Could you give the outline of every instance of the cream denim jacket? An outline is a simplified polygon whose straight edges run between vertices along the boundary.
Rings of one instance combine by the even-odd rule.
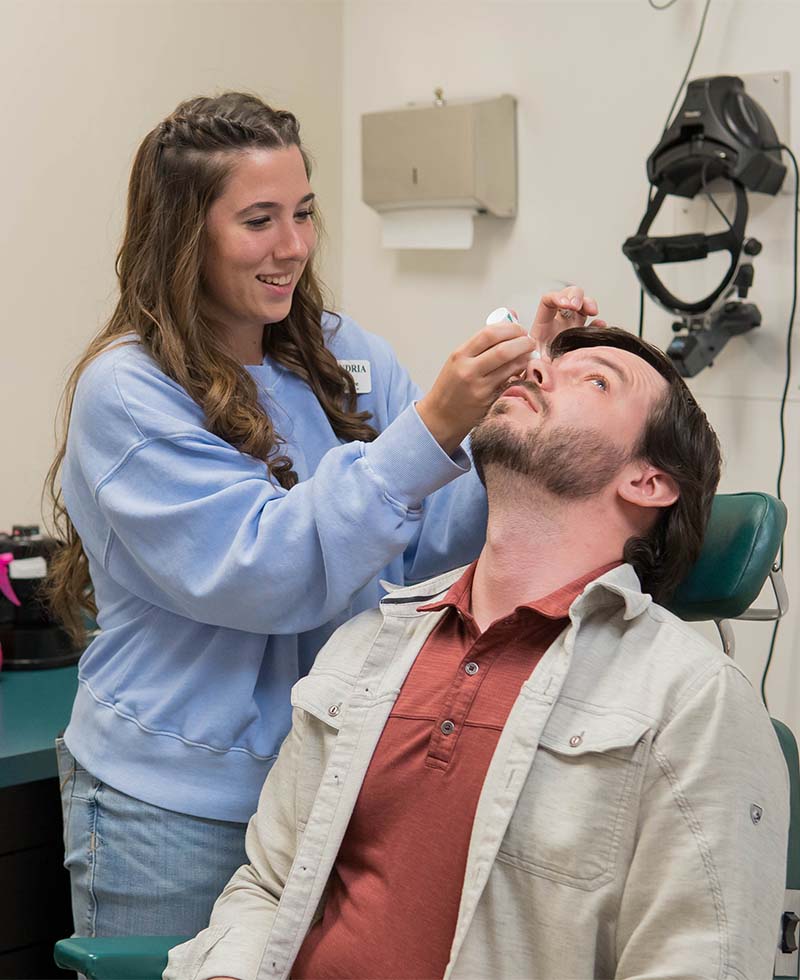
[[[761,980],[771,977],[784,890],[788,823],[788,779],[781,751],[764,708],[737,666],[642,592],[631,566],[622,565],[589,584],[570,608],[570,622],[522,687],[493,755],[477,808],[446,980],[513,978],[544,980],[722,978]],[[215,905],[209,928],[172,952],[164,980],[207,980],[215,975],[250,980],[287,978],[308,929],[321,912],[327,881],[377,741],[413,660],[442,613],[419,613],[416,607],[444,593],[462,572],[457,570],[418,586],[393,591],[380,606],[343,625],[322,650],[311,673],[293,687],[293,727],[268,778],[247,833],[248,864],[237,871]],[[436,894],[419,894],[420,914]]]

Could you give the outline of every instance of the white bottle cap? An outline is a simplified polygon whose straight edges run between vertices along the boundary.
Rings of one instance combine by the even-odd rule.
[[[515,323],[519,322],[512,311],[504,307],[500,307],[491,312],[487,317],[485,322],[487,326],[498,324],[504,321]]]

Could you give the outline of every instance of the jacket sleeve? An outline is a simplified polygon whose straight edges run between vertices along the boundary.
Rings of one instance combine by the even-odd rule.
[[[248,825],[246,847],[249,862],[236,871],[215,903],[208,928],[200,932],[194,939],[171,950],[163,980],[208,980],[215,977],[234,977],[238,980],[255,980],[273,921],[297,849],[296,786],[302,738],[303,712],[295,708],[292,727],[268,776],[261,793],[258,809]]]
[[[623,895],[617,931],[617,978],[629,980],[675,980],[702,977],[754,980],[771,976],[784,891],[788,825],[788,778],[782,754],[767,714],[744,676],[732,665],[724,665],[697,686],[654,740],[645,777],[635,850]]]
[[[202,429],[169,438],[143,438],[94,489],[95,498],[111,529],[100,560],[114,579],[143,600],[199,622],[259,633],[291,634],[316,628],[346,609],[354,594],[406,549],[426,515],[424,498],[468,470],[469,460],[462,450],[452,459],[437,445],[411,404],[371,443],[352,442],[332,449],[323,456],[313,476],[287,491],[268,480],[265,466]]]

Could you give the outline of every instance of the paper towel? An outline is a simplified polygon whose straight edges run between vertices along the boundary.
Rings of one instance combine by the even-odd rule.
[[[384,247],[398,249],[468,249],[472,246],[474,209],[466,208],[432,208],[428,209],[406,209],[389,211],[381,213],[382,229],[382,243]]]

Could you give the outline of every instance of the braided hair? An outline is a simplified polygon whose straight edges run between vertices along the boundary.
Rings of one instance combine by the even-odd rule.
[[[265,464],[269,477],[286,490],[298,480],[282,439],[261,402],[252,375],[228,352],[217,330],[204,314],[202,267],[206,246],[205,226],[209,208],[222,192],[239,154],[252,149],[279,149],[295,146],[300,150],[308,177],[311,173],[310,158],[300,142],[299,123],[291,112],[273,109],[254,95],[229,91],[217,97],[199,97],[183,102],[145,137],[135,156],[129,184],[126,227],[116,263],[120,297],[107,324],[89,345],[68,380],[63,399],[63,429],[60,444],[44,485],[52,504],[54,530],[64,544],[51,564],[48,592],[52,609],[80,643],[83,633],[81,608],[96,613],[86,553],[63,503],[59,480],[76,386],[85,367],[111,345],[133,332],[163,372],[182,386],[203,411],[207,429]],[[377,437],[368,413],[356,411],[356,390],[350,374],[341,368],[326,344],[321,322],[324,309],[323,288],[315,272],[312,255],[298,281],[288,317],[264,330],[263,352],[300,377],[313,390],[338,439],[369,441]],[[314,224],[321,230],[319,214],[315,209]]]

